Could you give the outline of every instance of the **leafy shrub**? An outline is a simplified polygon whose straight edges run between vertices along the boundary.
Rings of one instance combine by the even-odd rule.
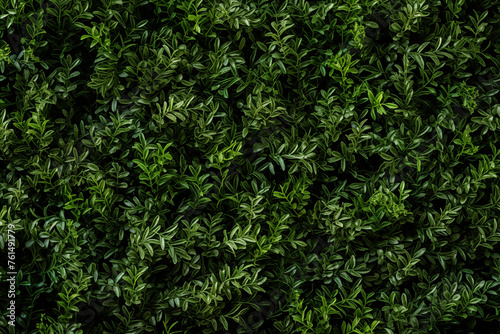
[[[56,0],[44,1],[2,0],[0,18],[0,235],[2,291],[16,291],[0,297],[3,306],[15,302],[15,322],[6,306],[0,318],[0,333],[465,333],[496,333],[500,332],[499,173],[500,84],[499,1],[425,0],[246,1],[158,0]]]

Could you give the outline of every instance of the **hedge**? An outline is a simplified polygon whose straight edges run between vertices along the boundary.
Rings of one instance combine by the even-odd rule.
[[[430,0],[345,0],[311,1],[230,0],[216,1],[190,0],[0,0],[0,244],[1,254],[0,333],[82,334],[87,333],[321,333],[500,333],[500,180],[500,106],[498,99],[500,76],[500,1]]]

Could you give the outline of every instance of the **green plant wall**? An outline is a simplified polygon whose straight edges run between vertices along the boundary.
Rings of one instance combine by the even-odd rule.
[[[335,333],[500,333],[500,212],[499,92],[500,74],[500,1],[420,0],[239,1],[117,0],[0,0],[0,306],[0,333],[110,333]]]

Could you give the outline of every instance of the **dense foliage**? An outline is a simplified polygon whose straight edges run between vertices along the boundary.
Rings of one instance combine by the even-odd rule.
[[[345,0],[311,1],[232,0],[214,1],[190,0],[0,0],[0,196],[1,302],[0,333],[320,333],[500,333],[500,181],[500,105],[498,99],[500,76],[500,0]],[[8,271],[16,271],[16,326],[9,326],[8,294]],[[15,247],[8,243],[9,226],[15,226]],[[15,270],[7,269],[8,253],[15,253]]]

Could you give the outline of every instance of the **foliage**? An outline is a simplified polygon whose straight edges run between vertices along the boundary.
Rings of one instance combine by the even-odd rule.
[[[330,333],[500,333],[500,228],[499,139],[500,27],[499,1],[425,0],[242,1],[162,0],[50,0],[46,1],[0,0],[0,235],[2,291],[8,291],[7,272],[16,271],[16,328],[10,326],[6,307],[0,313],[0,333]],[[1,293],[0,304],[6,306],[13,298]],[[7,269],[7,260],[15,261],[15,269]]]

